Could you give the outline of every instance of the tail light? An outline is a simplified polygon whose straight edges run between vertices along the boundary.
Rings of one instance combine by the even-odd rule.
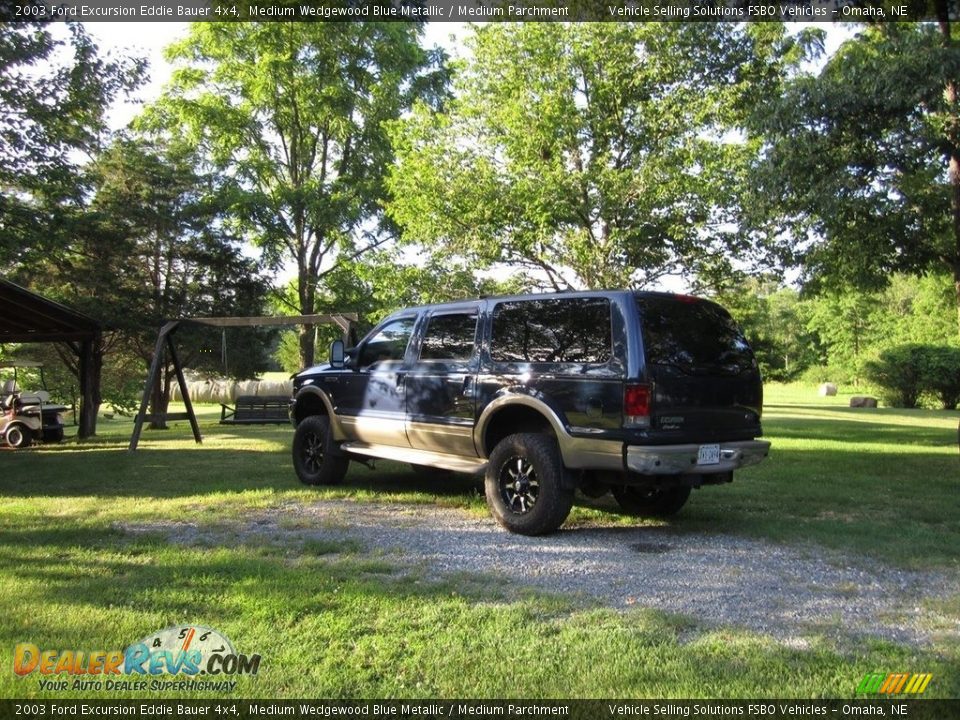
[[[624,426],[641,427],[649,427],[652,392],[649,384],[629,384],[624,386]]]

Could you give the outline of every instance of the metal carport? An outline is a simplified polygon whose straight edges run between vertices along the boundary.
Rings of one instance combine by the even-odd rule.
[[[100,323],[86,315],[28,290],[0,277],[0,343],[60,342],[66,344],[78,358],[79,378],[81,400],[78,424],[78,437],[85,438],[95,434],[98,404],[94,399],[99,387],[100,365],[96,360],[94,350],[102,335],[103,329]]]

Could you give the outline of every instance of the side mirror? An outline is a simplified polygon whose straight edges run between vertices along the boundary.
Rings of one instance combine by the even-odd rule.
[[[336,340],[331,344],[330,351],[330,364],[333,369],[343,369],[345,362],[345,348],[342,340]]]

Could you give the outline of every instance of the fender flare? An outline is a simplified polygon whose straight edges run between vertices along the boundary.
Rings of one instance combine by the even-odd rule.
[[[302,397],[309,396],[318,397],[325,407],[326,413],[330,420],[330,426],[334,435],[334,439],[341,441],[346,439],[340,424],[339,418],[336,413],[332,402],[327,394],[320,388],[313,386],[303,386],[297,393],[294,398],[294,402],[298,403]],[[294,416],[297,411],[294,410]]]
[[[517,405],[533,409],[543,416],[549,423],[557,439],[564,461],[567,461],[564,450],[566,444],[565,440],[569,435],[557,412],[544,401],[529,393],[512,391],[506,391],[491,402],[486,406],[478,419],[474,429],[474,443],[482,458],[487,459],[489,454],[484,447],[484,438],[490,422],[494,415],[503,408]]]

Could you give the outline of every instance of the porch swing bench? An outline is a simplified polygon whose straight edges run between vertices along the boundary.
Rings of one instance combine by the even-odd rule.
[[[284,424],[289,422],[288,412],[291,398],[284,396],[237,396],[233,406],[221,402],[221,412],[220,425],[265,424]]]

